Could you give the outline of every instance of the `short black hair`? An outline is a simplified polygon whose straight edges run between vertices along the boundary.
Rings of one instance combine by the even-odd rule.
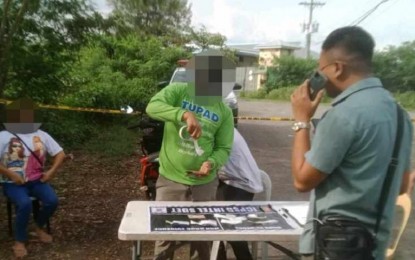
[[[322,47],[323,51],[328,51],[335,48],[340,48],[344,50],[347,54],[352,56],[357,61],[364,62],[366,66],[371,67],[374,52],[375,42],[371,35],[360,27],[356,26],[348,26],[337,29],[330,33],[323,43]]]

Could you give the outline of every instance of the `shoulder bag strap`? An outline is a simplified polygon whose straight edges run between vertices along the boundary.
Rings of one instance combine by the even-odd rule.
[[[384,211],[384,210],[389,193],[391,185],[393,182],[393,177],[399,163],[398,158],[402,140],[403,132],[404,115],[403,110],[398,104],[396,104],[397,110],[397,128],[395,141],[393,153],[392,158],[389,164],[387,173],[383,183],[381,194],[378,203],[378,214],[376,222],[375,231],[375,237],[379,230],[380,225]]]

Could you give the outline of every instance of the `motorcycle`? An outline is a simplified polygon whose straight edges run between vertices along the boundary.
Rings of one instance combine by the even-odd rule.
[[[128,127],[128,129],[134,129],[138,128],[143,132],[139,142],[141,149],[141,155],[139,159],[140,166],[139,175],[140,190],[144,192],[147,200],[155,200],[156,194],[156,182],[159,175],[159,150],[160,152],[163,136],[164,126],[164,122],[158,121],[150,118],[144,115],[145,107],[144,105],[140,111],[141,117],[140,115],[139,123]],[[121,109],[127,113],[131,113],[133,110],[129,107]]]

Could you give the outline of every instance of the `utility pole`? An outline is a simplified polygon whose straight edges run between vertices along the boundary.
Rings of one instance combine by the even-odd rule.
[[[311,37],[313,32],[314,34],[316,31],[317,33],[319,24],[315,22],[314,24],[313,21],[313,11],[315,7],[317,7],[325,5],[325,3],[321,2],[315,2],[314,0],[310,0],[310,2],[302,2],[298,4],[303,5],[309,8],[309,17],[308,22],[307,24],[303,24],[303,32],[306,32],[306,48],[307,58],[311,58],[310,57]]]

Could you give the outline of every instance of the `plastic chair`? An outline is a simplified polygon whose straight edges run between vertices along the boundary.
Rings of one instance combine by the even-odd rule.
[[[265,171],[261,170],[260,169],[260,173],[262,182],[264,189],[263,193],[266,201],[270,201],[271,200],[272,192],[272,184],[271,180],[269,176]],[[268,246],[266,242],[260,242],[261,244],[261,253],[262,259],[267,259],[268,257]],[[258,246],[258,242],[253,242],[252,245],[252,253],[253,259],[257,259]]]
[[[401,195],[397,198],[396,207],[399,207],[402,211],[401,218],[396,220],[395,221],[395,225],[398,224],[399,229],[394,239],[390,244],[388,250],[387,248],[386,257],[389,260],[393,259],[395,252],[401,237],[404,231],[410,215],[411,209],[411,199],[408,193],[406,193]]]

